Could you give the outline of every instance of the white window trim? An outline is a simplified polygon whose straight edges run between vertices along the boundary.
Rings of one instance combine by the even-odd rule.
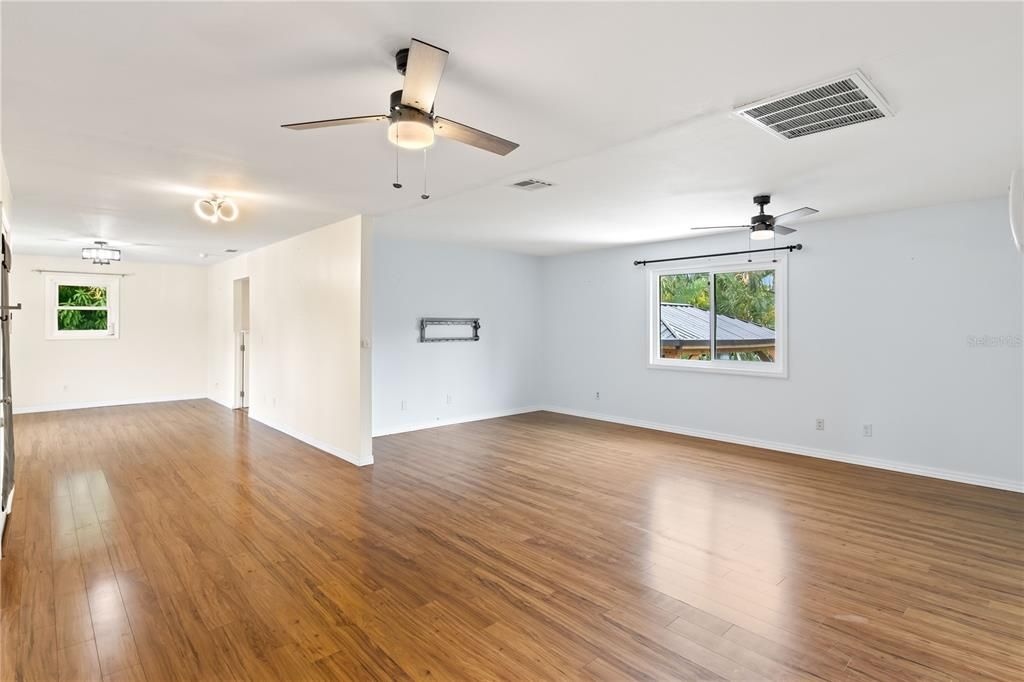
[[[648,269],[648,368],[782,378],[788,378],[788,260],[785,255],[779,255],[776,262],[764,261],[748,263],[746,258],[717,261],[713,264],[678,266],[665,266]],[[660,277],[668,274],[723,273],[762,270],[775,269],[776,315],[776,345],[775,362],[768,363],[732,360],[720,360],[714,357],[710,360],[668,359],[660,357],[661,348],[660,319]]]
[[[45,333],[47,340],[86,339],[119,339],[119,290],[121,277],[117,275],[85,274],[61,274],[54,273],[45,275],[46,328]],[[107,318],[108,328],[104,330],[57,330],[58,290],[59,285],[100,286],[107,288]]]

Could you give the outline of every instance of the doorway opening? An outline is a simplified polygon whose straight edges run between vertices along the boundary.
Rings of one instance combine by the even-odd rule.
[[[246,410],[249,405],[250,383],[249,377],[250,365],[249,357],[250,353],[250,295],[249,278],[234,280],[233,292],[234,308],[234,342],[235,374],[234,408]]]

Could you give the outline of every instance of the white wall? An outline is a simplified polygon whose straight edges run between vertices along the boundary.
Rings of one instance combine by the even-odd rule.
[[[1015,345],[971,346],[969,336],[1018,337],[1022,334],[1022,267],[1009,233],[1004,199],[941,206],[808,224],[795,235],[806,249],[790,257],[789,300],[789,379],[719,375],[647,368],[645,271],[631,261],[745,248],[743,236],[733,235],[618,248],[544,259],[544,395],[553,409],[740,442],[1019,490],[1024,484],[1022,354]],[[864,423],[874,424],[872,438],[861,436]],[[827,420],[824,432],[814,430],[817,416]]]
[[[208,397],[228,406],[233,406],[234,368],[234,280],[248,276],[250,296],[250,359],[249,416],[356,464],[372,463],[370,432],[370,326],[372,321],[370,251],[372,239],[369,220],[358,216],[270,245],[209,268]]]
[[[374,290],[373,433],[377,435],[526,411],[538,405],[540,325],[541,273],[539,258],[459,245],[377,238],[374,247]],[[479,342],[418,343],[418,325],[420,317],[480,317],[481,325]]]
[[[21,255],[14,253],[11,277],[11,301],[23,304],[23,310],[14,314],[12,326],[12,394],[15,412],[36,411],[202,397],[206,396],[206,271],[203,267],[132,262],[100,267],[78,259]],[[45,335],[45,277],[35,269],[67,270],[103,274],[132,273],[120,281],[119,338],[46,340]]]

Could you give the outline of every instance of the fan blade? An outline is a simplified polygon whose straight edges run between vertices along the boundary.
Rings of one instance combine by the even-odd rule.
[[[436,116],[434,128],[436,134],[469,145],[504,156],[517,148],[519,144],[510,141],[451,120]]]
[[[293,130],[303,130],[328,127],[340,126],[385,120],[389,117],[385,115],[375,115],[371,116],[364,116],[322,120],[282,125],[281,127]]]
[[[775,224],[773,228],[774,232],[778,235],[787,235],[795,232],[797,229],[786,226]]]
[[[712,229],[719,230],[723,230],[730,229],[728,230],[743,229],[750,229],[752,225],[733,225],[729,226],[706,226],[689,228],[692,230],[707,230]]]
[[[449,53],[442,49],[412,38],[407,60],[401,103],[428,113],[432,112],[436,95]]]
[[[775,217],[775,222],[777,223],[782,220],[792,220],[812,215],[818,213],[819,210],[808,207],[803,207],[798,209],[784,213]]]

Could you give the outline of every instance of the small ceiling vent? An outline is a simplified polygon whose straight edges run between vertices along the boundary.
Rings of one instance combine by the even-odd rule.
[[[796,91],[759,101],[736,109],[735,113],[775,135],[788,139],[792,139],[886,117],[892,117],[893,113],[879,93],[874,89],[860,70]]]
[[[551,183],[535,179],[526,179],[513,183],[510,187],[516,188],[528,191],[534,191],[554,186]]]

